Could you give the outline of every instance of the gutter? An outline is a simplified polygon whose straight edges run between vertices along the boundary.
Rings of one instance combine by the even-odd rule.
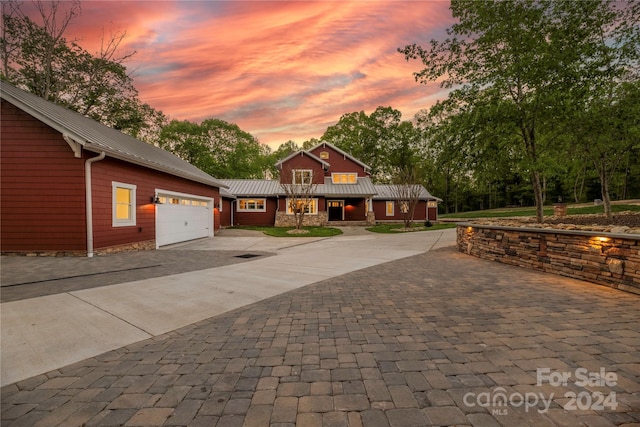
[[[93,163],[104,159],[106,155],[103,150],[97,157],[90,158],[85,161],[85,195],[86,217],[87,248],[87,257],[93,257],[93,247],[94,243],[93,238],[93,226],[92,203],[92,181],[91,166]]]

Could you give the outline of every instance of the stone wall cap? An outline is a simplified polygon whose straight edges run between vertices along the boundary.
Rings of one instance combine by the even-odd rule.
[[[555,234],[562,234],[594,237],[605,236],[609,238],[615,238],[640,241],[640,235],[632,233],[613,233],[601,231],[566,230],[564,229],[527,227],[525,226],[520,227],[483,224],[477,224],[469,222],[460,222],[462,223],[457,223],[458,227],[467,227],[487,229],[493,229],[511,231],[522,231],[534,233]]]

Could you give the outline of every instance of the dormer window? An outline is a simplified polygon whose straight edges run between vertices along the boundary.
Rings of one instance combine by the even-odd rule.
[[[309,169],[298,169],[294,170],[293,169],[292,182],[294,184],[304,185],[307,184],[307,185],[312,183],[313,175],[313,171]]]
[[[332,173],[332,183],[335,184],[356,184],[357,182],[357,173]]]

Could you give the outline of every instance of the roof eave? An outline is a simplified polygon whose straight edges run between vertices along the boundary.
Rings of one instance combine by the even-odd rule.
[[[333,149],[342,155],[347,157],[367,170],[371,170],[371,167],[362,162],[343,150],[328,142],[324,141],[320,142],[320,143],[313,147],[308,150],[309,152],[323,145],[328,145]]]
[[[189,180],[207,185],[225,188],[229,188],[228,186],[213,178],[209,179],[185,173],[169,168],[163,167],[152,162],[146,161],[142,159],[139,160],[131,156],[128,156],[107,148],[85,143],[84,148],[85,150],[97,153],[104,152],[107,156],[121,160],[130,163],[145,167]],[[73,138],[73,134],[69,136]]]

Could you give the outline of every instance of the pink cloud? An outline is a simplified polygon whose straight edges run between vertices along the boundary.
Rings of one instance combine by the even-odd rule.
[[[411,74],[420,69],[420,62],[407,63],[395,49],[414,42],[425,44],[432,38],[439,36],[452,21],[447,2],[431,1],[298,1],[286,2],[264,1],[205,1],[201,2],[129,1],[115,2],[87,1],[82,4],[83,14],[69,30],[88,51],[96,50],[103,29],[128,32],[123,51],[138,51],[127,67],[135,71],[134,77],[141,99],[173,118],[199,121],[208,118],[220,118],[237,124],[274,148],[291,138],[299,143],[309,138],[318,137],[343,114],[361,110],[372,112],[379,105],[390,106],[403,112],[403,119],[411,119],[417,111],[430,105],[443,93],[437,86],[418,85]]]

